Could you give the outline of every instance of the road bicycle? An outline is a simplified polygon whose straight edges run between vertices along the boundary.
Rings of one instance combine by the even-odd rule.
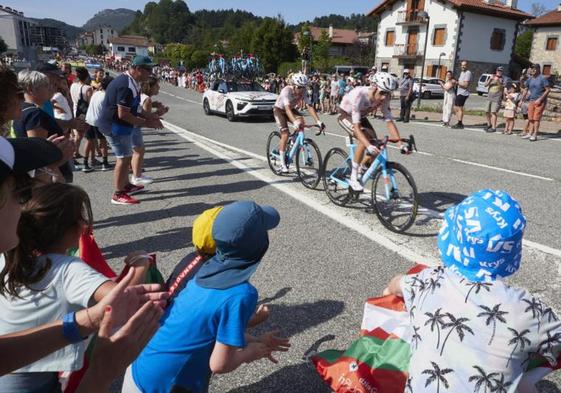
[[[418,196],[416,184],[410,172],[400,163],[389,161],[387,144],[399,142],[395,140],[391,140],[386,137],[382,142],[378,142],[379,153],[364,173],[359,173],[359,181],[366,190],[367,183],[371,180],[371,206],[381,223],[390,230],[397,233],[402,233],[411,227],[416,218],[418,209]],[[347,144],[349,148],[348,153],[340,148],[332,148],[325,157],[322,171],[325,190],[330,200],[338,206],[345,206],[352,202],[357,202],[362,192],[355,192],[349,185],[353,159],[356,147],[350,135]],[[414,138],[412,134],[408,139],[401,139],[402,143],[407,143],[409,151],[417,150]]]
[[[322,157],[319,148],[313,140],[305,137],[304,129],[316,128],[320,129],[319,125],[307,125],[300,129],[296,129],[292,126],[295,131],[290,135],[285,153],[285,162],[290,171],[291,164],[295,164],[297,175],[304,186],[310,189],[315,189],[321,180],[322,171]],[[267,147],[267,158],[270,169],[277,175],[282,175],[280,168],[280,156],[278,147],[281,135],[279,131],[274,131],[268,136]]]

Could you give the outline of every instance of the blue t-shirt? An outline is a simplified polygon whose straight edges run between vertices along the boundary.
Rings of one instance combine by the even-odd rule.
[[[530,91],[530,95],[527,101],[535,101],[541,97],[545,91],[545,89],[549,84],[548,80],[541,74],[536,77],[531,77],[526,81],[526,85]]]
[[[248,321],[255,311],[258,297],[257,290],[250,284],[246,282],[224,290],[203,288],[197,285],[195,280],[191,280],[166,311],[162,319],[162,325],[132,366],[132,373],[135,384],[142,392],[159,393],[168,393],[174,385],[197,393],[206,391],[211,373],[209,362],[216,341],[234,347],[245,347],[245,333]]]
[[[338,83],[339,89],[339,95],[342,96],[346,93],[345,92],[346,83],[344,79],[339,79]]]
[[[134,116],[138,116],[138,106],[140,102],[140,92],[134,81],[128,74],[124,73],[115,78],[108,86],[105,95],[98,123],[98,128],[106,134],[115,127],[123,130],[127,133],[131,133],[134,126],[118,118],[117,106],[121,106],[129,108]]]

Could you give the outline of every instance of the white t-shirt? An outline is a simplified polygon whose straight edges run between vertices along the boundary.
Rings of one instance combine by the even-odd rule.
[[[308,95],[306,89],[300,90],[303,92],[299,95],[297,95],[295,89],[291,86],[287,86],[282,89],[280,94],[276,101],[274,106],[284,111],[286,106],[288,106],[291,108],[295,108],[298,104],[302,98],[307,105],[311,105],[311,100]]]
[[[330,95],[333,96],[337,96],[338,94],[339,89],[338,82],[337,80],[332,80],[330,86],[331,91]]]
[[[97,127],[97,121],[101,113],[105,96],[105,91],[96,91],[92,96],[89,105],[85,120],[88,125],[92,126]]]
[[[82,84],[79,82],[74,82],[70,87],[70,92],[73,103],[73,113],[76,113],[77,105],[79,100],[80,94],[80,90],[82,90],[82,93],[83,99],[86,99],[87,91],[91,89],[92,89],[92,87],[87,85]]]
[[[340,109],[341,109],[352,117],[352,123],[360,123],[362,118],[366,116],[375,109],[380,108],[383,114],[384,120],[389,121],[393,120],[389,104],[390,100],[389,98],[384,100],[381,104],[373,104],[369,97],[371,87],[365,86],[353,88],[348,94],[346,94],[340,104]]]
[[[55,101],[58,107],[60,107],[63,111],[62,113],[54,109],[54,115],[55,119],[66,120],[64,121],[72,120],[73,116],[73,113],[66,97],[59,92],[56,92],[52,98],[52,101]]]
[[[79,258],[60,254],[48,254],[37,259],[38,264],[45,263],[47,257],[51,262],[51,266],[44,278],[37,283],[32,285],[33,290],[23,287],[19,292],[20,297],[0,296],[0,335],[16,332],[35,327],[61,319],[65,314],[86,308],[95,291],[108,279],[90,267]],[[86,342],[71,344],[15,372],[49,372],[78,370],[82,367]],[[0,270],[5,266],[4,258],[0,255]]]

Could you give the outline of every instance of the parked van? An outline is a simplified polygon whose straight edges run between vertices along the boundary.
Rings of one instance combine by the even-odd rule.
[[[481,96],[484,94],[488,94],[488,86],[485,86],[487,82],[491,79],[494,74],[483,73],[485,74],[481,74],[480,78],[479,78],[476,90],[478,95]],[[507,76],[503,76],[505,83],[512,82],[511,78]]]

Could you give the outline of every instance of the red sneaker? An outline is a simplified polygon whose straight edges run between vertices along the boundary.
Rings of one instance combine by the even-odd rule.
[[[126,185],[124,189],[124,192],[130,195],[133,195],[140,192],[144,190],[145,187],[142,185],[134,185],[130,183]]]
[[[129,205],[138,204],[141,202],[140,201],[132,197],[128,194],[124,192],[120,192],[122,193],[114,193],[112,197],[111,202],[112,204],[121,205]]]

